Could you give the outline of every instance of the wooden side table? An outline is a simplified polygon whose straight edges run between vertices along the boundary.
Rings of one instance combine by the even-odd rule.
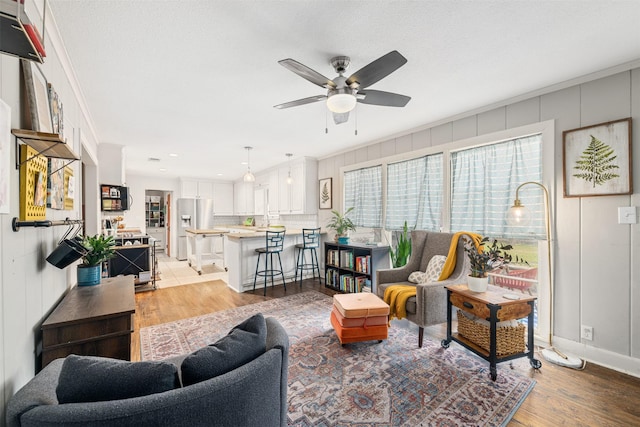
[[[42,368],[55,359],[65,357],[70,354],[99,356],[130,360],[131,344],[131,334],[133,330],[132,316],[135,311],[135,296],[133,275],[103,279],[101,284],[94,286],[73,287],[42,324]]]
[[[522,357],[528,357],[531,365],[535,369],[539,369],[542,365],[540,361],[534,358],[534,340],[533,331],[535,296],[520,294],[515,294],[497,286],[489,285],[487,291],[481,293],[470,291],[466,284],[460,284],[446,286],[447,292],[447,338],[441,341],[442,347],[448,348],[451,341],[455,341],[489,362],[491,379],[495,381],[497,377],[497,363]],[[498,322],[524,318],[528,318],[527,333],[527,351],[501,356],[497,355],[496,331]],[[487,351],[458,333],[452,333],[452,305],[489,322],[490,344],[490,350]],[[508,294],[517,296],[518,299],[504,298]]]

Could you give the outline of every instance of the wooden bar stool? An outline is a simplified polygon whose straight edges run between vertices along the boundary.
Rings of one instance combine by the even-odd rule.
[[[258,258],[256,266],[256,272],[254,278],[254,283],[253,290],[255,291],[256,282],[259,275],[260,276],[264,277],[264,294],[266,297],[267,278],[270,277],[272,286],[274,286],[274,276],[280,274],[282,278],[285,291],[286,291],[286,285],[280,254],[283,250],[283,246],[285,235],[285,231],[266,231],[266,246],[254,250],[258,254]],[[263,253],[265,255],[264,270],[259,270],[260,258]],[[274,266],[273,257],[275,253],[277,256],[280,268],[278,269]]]
[[[304,270],[312,270],[313,277],[315,280],[315,274],[317,270],[320,283],[322,283],[322,279],[320,273],[319,264],[317,254],[317,250],[320,246],[320,228],[315,228],[311,229],[305,228],[302,231],[303,243],[296,244],[295,246],[298,251],[296,265],[295,280],[298,281],[298,271],[300,271],[300,286],[302,286],[302,281]],[[310,251],[311,262],[307,263],[305,257],[305,251]]]

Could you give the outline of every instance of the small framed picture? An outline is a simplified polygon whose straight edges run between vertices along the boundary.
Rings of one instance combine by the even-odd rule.
[[[327,178],[319,180],[319,209],[332,209],[332,178]]]
[[[580,197],[633,194],[632,193],[631,117],[620,120],[569,130],[563,132],[563,159],[564,197]]]

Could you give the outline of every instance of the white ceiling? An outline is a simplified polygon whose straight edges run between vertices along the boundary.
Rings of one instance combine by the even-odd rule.
[[[640,0],[583,1],[332,1],[104,0],[47,0],[83,91],[100,142],[126,145],[127,174],[237,179],[246,171],[244,146],[253,146],[250,165],[255,172],[286,161],[286,153],[317,158],[396,135],[457,114],[640,58]],[[339,54],[352,57],[346,76],[394,49],[407,58],[408,63],[370,88],[412,96],[406,108],[358,105],[356,137],[353,112],[348,124],[334,125],[322,102],[277,111],[273,105],[324,93],[321,89],[281,66],[276,61],[290,57],[332,79],[336,75],[328,61]]]

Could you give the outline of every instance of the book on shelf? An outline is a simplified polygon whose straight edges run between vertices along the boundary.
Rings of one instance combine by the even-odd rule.
[[[355,269],[358,273],[359,272],[367,274],[370,274],[371,256],[369,255],[365,255],[367,256],[360,256],[356,257],[355,262]]]
[[[353,252],[349,251],[342,251],[341,254],[341,259],[340,266],[344,268],[353,269],[354,265],[354,259]]]
[[[37,52],[44,58],[46,55],[41,39],[40,35],[36,27],[29,23],[23,24],[28,37],[31,41]]]

